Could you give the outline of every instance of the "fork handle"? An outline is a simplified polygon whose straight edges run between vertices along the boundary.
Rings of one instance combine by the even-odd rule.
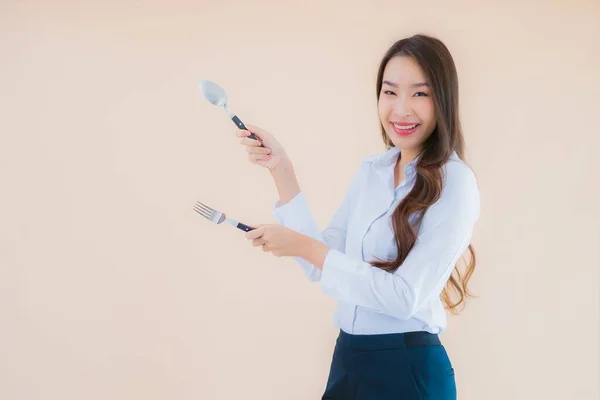
[[[231,119],[232,119],[234,123],[238,126],[238,128],[243,130],[247,130],[246,126],[243,123],[235,114]],[[252,133],[248,136],[248,137],[255,140],[259,140],[260,141],[258,137]],[[261,142],[261,147],[265,147],[264,146]]]
[[[236,227],[239,229],[244,230],[242,231],[248,232],[255,229],[255,228],[252,227],[244,224],[242,223],[238,223]]]

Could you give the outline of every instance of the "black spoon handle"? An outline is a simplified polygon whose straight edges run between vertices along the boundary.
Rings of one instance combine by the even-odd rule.
[[[247,130],[246,126],[243,123],[235,114],[232,118],[231,118],[238,128],[243,130]],[[255,140],[259,140],[259,138],[255,135],[252,132],[248,137]],[[264,147],[264,144],[263,146],[261,142],[261,147]]]

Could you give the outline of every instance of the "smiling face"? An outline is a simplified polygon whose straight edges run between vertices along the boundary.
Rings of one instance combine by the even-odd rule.
[[[436,120],[432,89],[429,85],[427,78],[419,65],[411,56],[395,56],[388,61],[383,74],[381,91],[379,95],[378,108],[381,123],[390,141],[405,154],[415,157],[422,151],[424,142],[429,138],[436,126]]]

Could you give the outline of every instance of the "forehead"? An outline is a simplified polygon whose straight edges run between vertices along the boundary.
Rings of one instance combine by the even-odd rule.
[[[426,82],[426,77],[423,71],[414,58],[407,56],[394,56],[386,65],[383,76],[383,80],[387,80],[400,85],[409,85],[420,82]]]

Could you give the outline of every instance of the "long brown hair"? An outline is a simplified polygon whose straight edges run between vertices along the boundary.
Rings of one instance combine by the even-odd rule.
[[[439,199],[443,186],[443,166],[449,159],[453,151],[463,160],[464,140],[459,119],[458,80],[456,68],[452,57],[446,46],[438,39],[424,35],[416,35],[398,41],[391,46],[381,61],[377,77],[377,101],[380,96],[384,71],[388,62],[395,56],[408,56],[413,58],[420,66],[428,79],[432,90],[437,125],[425,144],[416,165],[416,176],[414,186],[406,197],[395,210],[392,216],[392,220],[397,248],[397,256],[395,260],[387,261],[376,261],[371,264],[388,272],[392,272],[401,266],[416,241],[418,228],[426,210]],[[456,313],[457,307],[465,302],[466,298],[473,297],[466,286],[474,271],[476,262],[474,248],[470,244],[468,250],[470,256],[463,273],[455,268],[441,294],[441,299],[452,313]],[[381,125],[381,134],[386,145],[389,149],[394,146]],[[452,300],[452,293],[457,296],[456,302]],[[411,214],[415,220],[410,223]]]

